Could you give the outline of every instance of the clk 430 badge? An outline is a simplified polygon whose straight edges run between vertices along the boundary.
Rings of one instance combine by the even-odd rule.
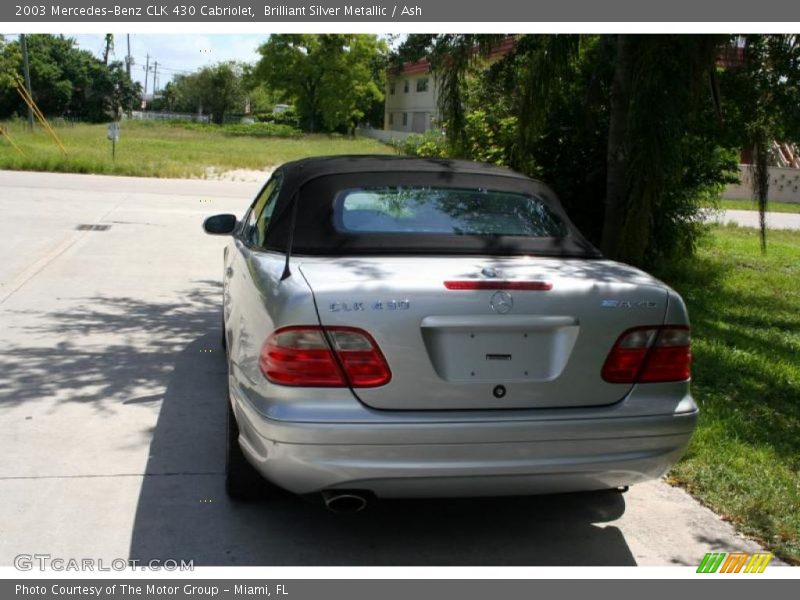
[[[371,310],[380,311],[386,310],[391,311],[398,311],[410,309],[410,301],[406,299],[404,300],[397,300],[366,302],[350,302],[352,303],[341,302],[331,303],[329,306],[329,312],[355,312]]]
[[[601,302],[601,307],[608,308],[656,308],[658,303],[651,301],[638,301],[616,300],[607,299]]]

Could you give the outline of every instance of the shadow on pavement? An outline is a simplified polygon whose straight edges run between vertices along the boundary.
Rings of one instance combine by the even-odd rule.
[[[192,287],[180,292],[178,300],[171,298],[161,300],[112,295],[64,299],[64,308],[49,310],[7,310],[2,312],[8,328],[18,330],[19,344],[6,346],[0,357],[0,406],[11,407],[51,397],[58,402],[88,404],[99,413],[122,405],[148,402],[138,390],[144,387],[161,388],[166,385],[174,365],[174,360],[199,333],[215,330],[219,321],[221,285],[218,281],[192,281]],[[148,401],[158,401],[161,394],[151,394]],[[16,325],[16,317],[20,317],[21,325]]]
[[[636,565],[622,533],[617,527],[596,525],[616,519],[624,512],[623,495],[613,492],[499,499],[379,501],[360,514],[336,516],[319,506],[288,494],[262,502],[234,504],[224,493],[224,441],[226,401],[226,370],[224,354],[219,345],[219,332],[215,327],[198,329],[206,332],[173,356],[174,363],[153,435],[132,534],[130,557],[137,560],[191,559],[198,565]],[[199,319],[203,324],[213,323],[218,311]]]

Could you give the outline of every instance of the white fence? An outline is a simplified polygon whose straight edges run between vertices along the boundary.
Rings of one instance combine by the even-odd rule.
[[[355,134],[384,142],[389,143],[395,140],[400,141],[404,140],[414,133],[413,132],[407,131],[398,131],[358,127]]]
[[[769,167],[769,199],[777,201],[800,203],[800,169],[784,167]],[[752,177],[750,165],[740,165],[740,183],[729,185],[723,193],[723,198],[736,199],[752,199]]]
[[[153,120],[176,121],[185,121],[207,123],[210,121],[210,116],[192,113],[160,112],[162,111],[132,111],[130,118],[133,120]]]

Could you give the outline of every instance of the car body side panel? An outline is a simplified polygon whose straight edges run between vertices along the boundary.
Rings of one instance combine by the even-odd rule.
[[[228,247],[225,260],[224,291],[224,315],[230,368],[250,386],[259,387],[266,382],[258,364],[261,349],[268,336],[277,328],[284,325],[316,324],[318,319],[311,291],[303,278],[298,276],[289,277],[281,281],[285,260],[285,255],[254,250],[235,238]]]
[[[681,323],[689,326],[690,324],[688,313],[683,299],[675,291],[670,288],[667,288],[668,292],[667,309],[667,313],[665,318],[665,322],[670,323]]]

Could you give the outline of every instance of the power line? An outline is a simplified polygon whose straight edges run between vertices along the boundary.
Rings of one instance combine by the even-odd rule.
[[[173,67],[165,66],[159,61],[159,70],[164,70],[172,72],[184,73],[189,74],[195,71],[190,70]],[[135,63],[137,59],[141,61],[141,57],[133,57],[134,63]]]
[[[179,69],[163,66],[160,62],[159,65],[160,70],[170,72],[182,74],[190,74],[194,72],[195,71],[191,71],[183,69]]]

